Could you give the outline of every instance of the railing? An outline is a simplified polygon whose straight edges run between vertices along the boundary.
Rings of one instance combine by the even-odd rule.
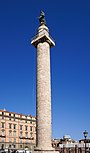
[[[39,32],[30,40],[32,41],[37,38],[37,37],[45,35],[46,33],[48,33],[48,35],[53,42],[55,40],[50,36],[50,33],[44,28]],[[43,33],[42,33],[43,32]],[[41,33],[42,33],[42,34]]]
[[[7,137],[4,135],[0,135],[0,137]]]
[[[34,140],[34,137],[31,137],[19,136],[20,139],[25,139]]]
[[[73,144],[59,144],[60,149],[61,148],[65,148],[63,147],[68,148],[72,148],[76,146],[77,144],[78,148],[85,148],[85,143],[81,144],[75,143],[71,143]],[[90,148],[90,143],[87,143],[86,146],[88,148]]]

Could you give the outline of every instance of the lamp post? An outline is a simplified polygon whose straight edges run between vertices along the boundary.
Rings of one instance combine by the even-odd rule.
[[[85,142],[85,153],[87,153],[86,148],[86,140],[88,133],[86,130],[82,133],[84,134]]]

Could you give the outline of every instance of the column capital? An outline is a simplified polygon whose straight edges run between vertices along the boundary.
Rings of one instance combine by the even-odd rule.
[[[38,43],[43,42],[48,42],[50,46],[51,47],[55,46],[55,43],[52,37],[50,36],[48,27],[44,24],[41,24],[38,28],[37,33],[32,39],[31,44],[35,46],[36,48],[38,44]]]

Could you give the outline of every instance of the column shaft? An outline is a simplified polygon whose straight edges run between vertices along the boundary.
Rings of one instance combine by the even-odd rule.
[[[39,43],[37,46],[37,70],[36,87],[36,108],[37,126],[36,147],[39,150],[53,150],[51,146],[51,114],[51,93],[50,72],[50,45],[46,42],[42,42],[44,43]]]

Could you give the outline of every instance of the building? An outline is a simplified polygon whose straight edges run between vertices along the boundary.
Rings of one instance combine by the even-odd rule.
[[[30,115],[19,114],[17,113],[11,112],[4,110],[0,110],[0,148],[5,149],[5,148],[14,149],[25,149],[26,147],[30,149],[28,150],[32,150],[34,146],[36,143],[36,118]]]
[[[65,137],[64,135],[62,139],[53,139],[52,143],[53,147],[57,148],[56,149],[59,147],[63,148],[62,147],[64,146],[68,147],[72,145],[73,143],[74,147],[77,143],[77,141],[76,141],[69,136],[71,135],[65,135]]]
[[[57,150],[61,153],[85,153],[85,142],[84,141],[86,140],[82,139],[78,141],[73,140],[69,135],[65,135],[65,137],[64,135],[62,139],[53,139],[52,144],[55,149],[56,150]],[[90,139],[87,139],[86,144],[86,149],[87,153],[90,153]]]

